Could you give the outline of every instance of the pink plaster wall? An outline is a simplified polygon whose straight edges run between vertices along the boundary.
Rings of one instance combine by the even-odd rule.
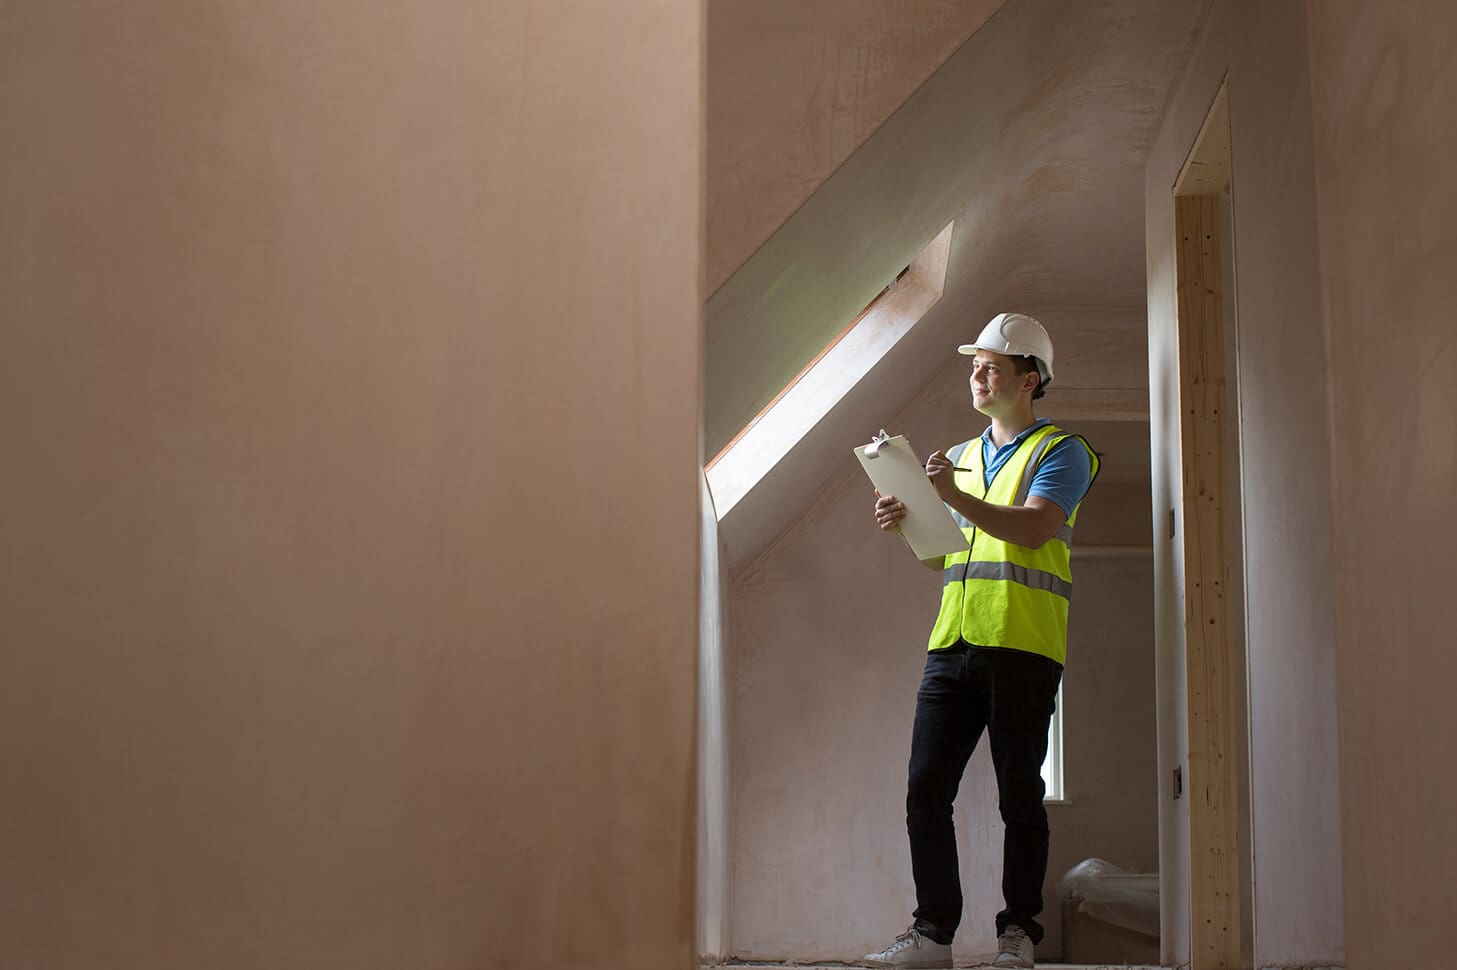
[[[846,449],[841,471],[787,532],[735,579],[732,590],[732,953],[746,959],[853,960],[888,943],[909,921],[914,899],[904,824],[905,776],[915,692],[939,595],[939,578],[916,563],[900,542],[877,531],[870,513],[874,496]],[[1094,854],[1145,872],[1157,863],[1151,579],[1146,558],[1074,561],[1076,583],[1066,690],[1069,804],[1051,809],[1055,843],[1046,887],[1048,937],[1039,953],[1046,959],[1062,947],[1055,882],[1071,864]],[[957,814],[966,916],[956,947],[959,960],[995,953],[994,915],[1000,908],[1001,826],[989,756],[982,746],[963,780]],[[1071,425],[1117,455],[1079,519],[1079,543],[1147,543],[1147,433],[1138,425]],[[893,422],[923,451],[977,435],[984,425],[967,403],[964,362],[947,347],[950,363]],[[1043,312],[1050,327],[1073,327],[1080,313]],[[1048,411],[1055,411],[1056,391],[1047,396]]]
[[[1228,76],[1233,153],[1233,201],[1240,454],[1242,466],[1245,602],[1254,868],[1254,958],[1256,967],[1340,965],[1343,961],[1340,776],[1336,739],[1335,625],[1330,566],[1330,457],[1326,434],[1325,359],[1320,321],[1310,97],[1303,6],[1294,0],[1254,4],[1221,0],[1214,5],[1148,161],[1146,187],[1150,383],[1161,779],[1185,762],[1187,752],[1181,545],[1167,533],[1167,511],[1178,504],[1180,481],[1172,185],[1222,80]],[[1188,960],[1188,800],[1173,801],[1167,783],[1160,785],[1165,963]]]
[[[708,5],[708,115],[706,285],[709,293],[718,288],[882,122],[1006,1],[1002,0],[819,0],[785,3],[775,0],[729,0]]]
[[[694,647],[696,630],[702,29],[700,6],[640,2],[360,3],[266,0],[108,5],[59,0],[10,8],[0,40],[0,366],[0,644],[0,964],[9,967],[589,968],[607,952],[624,967],[677,969],[693,960]]]
[[[1453,873],[1457,871],[1457,844],[1447,831],[1457,812],[1457,782],[1450,770],[1457,715],[1449,693],[1457,678],[1449,552],[1457,543],[1457,527],[1448,511],[1457,483],[1457,252],[1457,184],[1452,177],[1452,159],[1457,150],[1457,8],[1437,0],[1382,6],[1335,0],[1308,4],[1324,328],[1330,364],[1330,438],[1333,457],[1333,544],[1341,753],[1341,800],[1349,966],[1355,970],[1393,966],[1448,966],[1457,952],[1457,923],[1452,918]]]

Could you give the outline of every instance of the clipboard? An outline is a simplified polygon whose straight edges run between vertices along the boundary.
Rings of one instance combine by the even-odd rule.
[[[924,465],[911,448],[905,436],[890,436],[883,429],[869,444],[853,449],[863,469],[881,495],[893,495],[906,506],[907,513],[901,524],[901,534],[918,559],[926,560],[967,550],[970,546],[962,531],[926,475]]]

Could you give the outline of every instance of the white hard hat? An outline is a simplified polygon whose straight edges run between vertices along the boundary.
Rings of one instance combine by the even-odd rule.
[[[1034,357],[1043,385],[1050,383],[1053,378],[1053,346],[1049,335],[1041,323],[1032,317],[1017,313],[1001,313],[994,317],[983,329],[975,341],[958,347],[958,352],[964,355],[974,354],[978,349],[1011,356],[1029,356]]]

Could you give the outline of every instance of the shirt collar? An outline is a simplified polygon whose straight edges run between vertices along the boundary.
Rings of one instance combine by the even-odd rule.
[[[1044,426],[1050,424],[1050,418],[1045,418],[1036,419],[1034,423],[1019,433],[1010,444],[1017,445],[1026,439],[1031,433]],[[995,444],[992,440],[991,433],[991,425],[988,425],[981,436],[984,442],[991,445],[995,448]]]

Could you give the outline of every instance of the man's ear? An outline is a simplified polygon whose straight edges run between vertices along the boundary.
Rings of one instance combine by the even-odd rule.
[[[1023,375],[1023,391],[1030,393],[1035,392],[1041,381],[1040,372],[1035,366]]]

